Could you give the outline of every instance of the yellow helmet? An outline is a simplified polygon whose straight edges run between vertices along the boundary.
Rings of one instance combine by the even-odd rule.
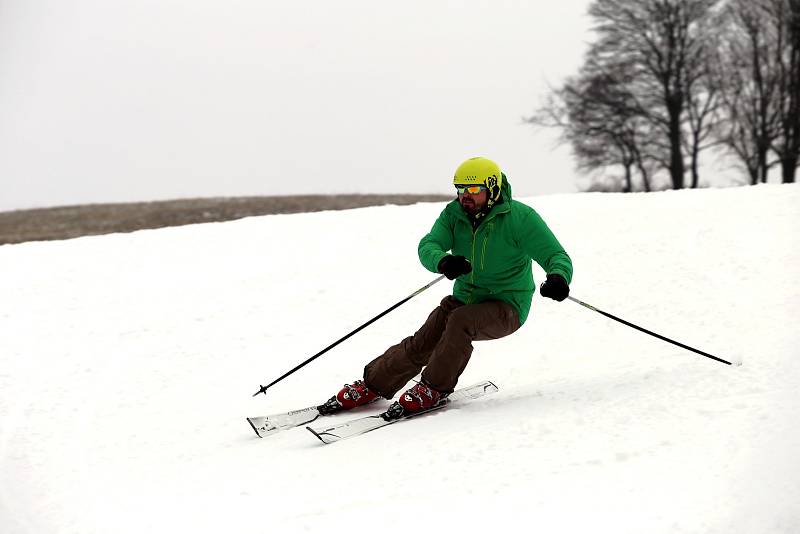
[[[460,164],[454,173],[453,185],[468,185],[470,184],[483,185],[489,190],[489,201],[490,207],[500,198],[503,176],[499,166],[493,161],[487,158],[481,157],[475,157],[467,160]]]

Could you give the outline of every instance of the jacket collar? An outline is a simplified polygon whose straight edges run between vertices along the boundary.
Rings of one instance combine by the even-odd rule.
[[[474,224],[476,220],[469,216],[464,210],[458,201],[458,199],[453,200],[450,204],[449,209],[453,211],[458,217],[474,228],[478,227],[487,221],[494,219],[497,216],[511,211],[511,200],[504,196],[502,203],[496,204],[484,216],[479,219],[480,223]]]

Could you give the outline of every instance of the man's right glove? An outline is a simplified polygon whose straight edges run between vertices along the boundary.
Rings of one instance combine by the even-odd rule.
[[[569,287],[565,279],[559,274],[551,273],[553,274],[547,274],[546,281],[541,284],[540,289],[541,296],[553,299],[560,302],[566,299],[569,294]]]
[[[460,256],[447,255],[441,259],[438,265],[438,272],[443,273],[450,281],[464,274],[468,274],[472,271],[472,267],[469,261],[464,256]]]

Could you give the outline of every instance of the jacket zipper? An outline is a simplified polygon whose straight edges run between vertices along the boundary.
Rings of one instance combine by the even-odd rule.
[[[475,245],[476,239],[476,234],[473,230],[472,241],[472,256],[471,261],[474,266],[476,263]],[[471,276],[471,282],[475,283],[474,282],[474,274],[475,270],[473,268]]]
[[[488,233],[484,236],[482,247],[481,264],[481,271],[485,270],[485,262],[486,248],[489,236]]]
[[[482,245],[482,253],[480,265],[481,271],[485,270],[485,260],[486,248],[489,236],[487,233],[484,237]],[[471,261],[474,266],[475,264],[475,245],[477,229],[472,229],[472,256]],[[471,286],[474,286],[475,280],[475,269],[473,268],[470,275]],[[473,297],[473,290],[470,289],[466,304],[472,303]],[[472,223],[467,219],[467,225]],[[489,294],[494,293],[490,289]],[[488,220],[483,222],[484,226]]]
[[[473,230],[472,235],[472,257],[471,261],[474,266],[475,263],[475,242],[476,232],[477,231]],[[475,269],[473,268],[471,272],[471,286],[475,287],[474,286]],[[473,291],[471,288],[470,291],[467,303],[468,304],[472,303],[472,297]]]

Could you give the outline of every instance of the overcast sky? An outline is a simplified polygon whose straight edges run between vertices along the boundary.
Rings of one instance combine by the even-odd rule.
[[[208,0],[0,0],[0,210],[93,202],[113,202],[188,197],[347,192],[410,193],[450,193],[452,172],[463,159],[479,154],[495,159],[509,176],[517,196],[575,191],[573,164],[566,148],[555,148],[553,133],[537,133],[521,119],[535,109],[548,83],[555,84],[577,69],[589,38],[588,0],[555,2],[407,0],[403,2],[340,0],[336,1]]]

